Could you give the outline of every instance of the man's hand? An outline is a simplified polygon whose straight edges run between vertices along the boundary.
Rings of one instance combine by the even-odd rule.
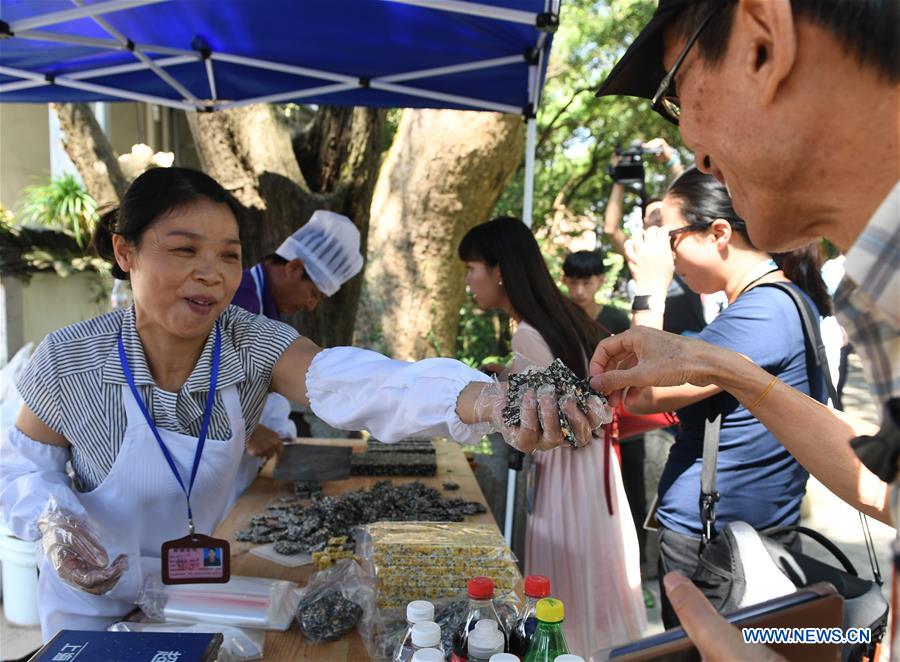
[[[652,294],[664,298],[674,275],[674,262],[667,229],[660,227],[651,227],[641,231],[636,231],[625,244],[625,256],[630,270],[635,282],[635,291],[640,294]]]
[[[284,449],[283,440],[272,430],[262,425],[257,425],[253,433],[247,443],[246,449],[249,454],[262,459],[267,460],[273,456],[280,457]]]
[[[720,616],[699,589],[686,577],[677,572],[669,572],[663,579],[667,596],[685,631],[700,653],[703,660],[709,662],[741,660],[751,662],[779,662],[785,659],[765,646],[745,643],[739,630]]]
[[[632,387],[693,385],[706,386],[713,383],[713,368],[718,353],[727,351],[704,342],[645,327],[634,327],[628,331],[606,338],[599,343],[591,360],[589,369],[592,387],[606,395],[613,406],[620,404],[625,390]]]

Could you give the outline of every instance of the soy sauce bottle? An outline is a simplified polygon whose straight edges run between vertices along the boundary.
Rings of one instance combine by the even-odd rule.
[[[521,613],[510,633],[509,644],[509,652],[515,654],[521,659],[525,656],[530,646],[531,641],[537,626],[536,607],[538,600],[549,596],[551,591],[550,579],[546,576],[536,575],[529,575],[525,581],[525,602]]]
[[[500,631],[504,636],[504,650],[508,649],[508,635],[498,614],[493,603],[494,587],[493,580],[487,577],[480,576],[470,579],[467,584],[468,602],[467,612],[459,628],[453,635],[451,662],[466,662],[468,657],[468,634],[479,620],[488,619],[496,622]]]

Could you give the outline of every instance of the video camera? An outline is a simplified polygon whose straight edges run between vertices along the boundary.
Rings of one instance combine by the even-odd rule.
[[[650,150],[644,148],[640,140],[635,140],[625,149],[618,147],[614,150],[619,159],[617,163],[609,165],[607,171],[609,175],[614,181],[625,185],[632,184],[642,185],[644,181],[644,154],[660,154],[662,149]]]

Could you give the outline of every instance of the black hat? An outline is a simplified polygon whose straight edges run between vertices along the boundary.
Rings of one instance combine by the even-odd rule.
[[[656,92],[666,72],[663,66],[663,34],[665,26],[686,6],[702,1],[700,0],[659,0],[658,8],[649,22],[639,34],[596,92],[597,96],[623,95],[651,99]]]

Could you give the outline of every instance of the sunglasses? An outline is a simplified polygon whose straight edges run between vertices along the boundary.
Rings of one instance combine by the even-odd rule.
[[[704,17],[695,31],[688,40],[684,48],[667,74],[665,75],[651,101],[651,108],[677,127],[680,121],[680,102],[675,85],[675,77],[688,53],[701,34],[723,3],[719,3]]]
[[[689,232],[701,231],[707,229],[704,227],[697,227],[688,225],[672,230],[670,230],[668,235],[672,252],[676,250],[677,238],[678,236]]]

